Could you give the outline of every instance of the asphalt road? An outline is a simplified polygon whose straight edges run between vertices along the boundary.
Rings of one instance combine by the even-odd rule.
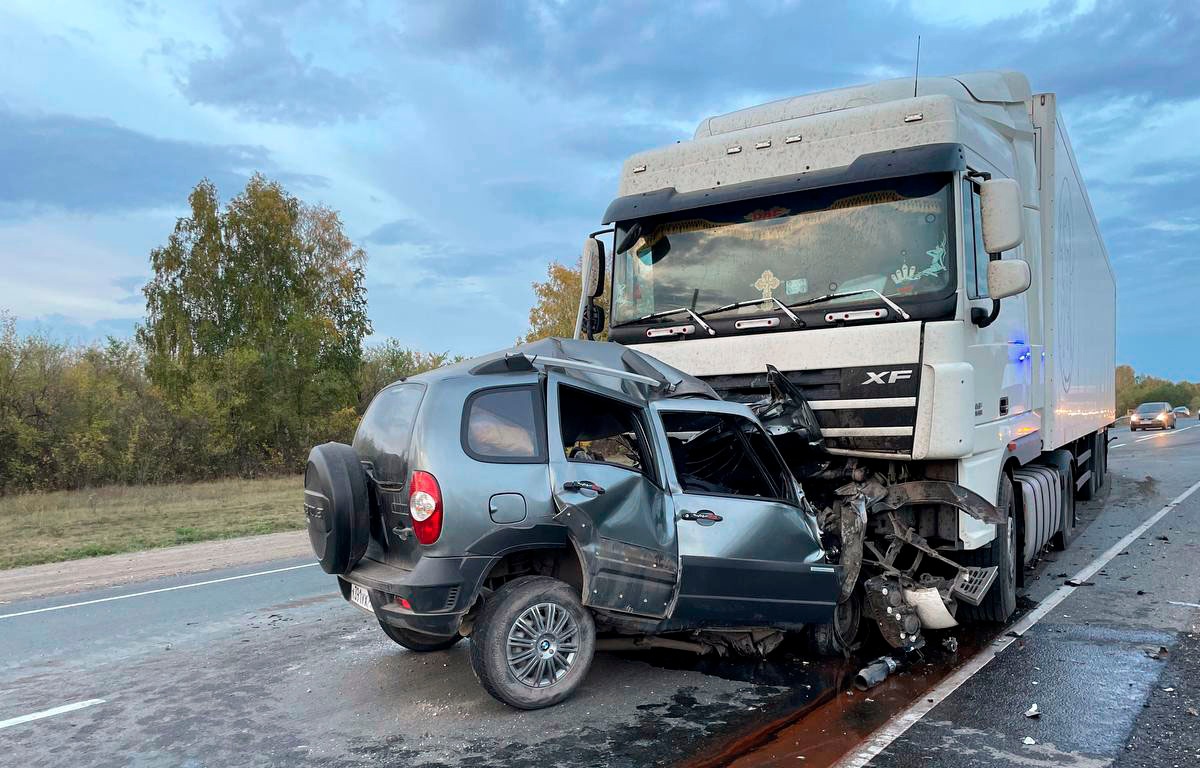
[[[819,664],[788,647],[763,662],[698,660],[681,654],[598,655],[587,683],[573,699],[548,711],[516,712],[492,700],[474,681],[464,644],[445,652],[418,656],[391,643],[368,616],[342,601],[331,578],[303,561],[291,560],[0,606],[0,764],[57,766],[394,765],[411,766],[765,764],[828,764],[911,703],[935,692],[939,678],[992,639],[964,634],[964,647],[947,665],[899,676],[867,696],[844,693],[853,664]],[[1200,497],[1199,492],[1178,505],[1091,579],[1095,584],[1076,589],[991,661],[884,746],[870,765],[1105,765],[1198,765],[1200,720],[1185,711],[1196,702],[1200,646],[1187,633],[1200,637]],[[1112,483],[1105,497],[1080,508],[1087,527],[1070,551],[1039,563],[1029,575],[1025,616],[1082,568],[1200,478],[1200,422],[1186,420],[1175,432],[1130,435],[1119,429],[1111,454]],[[1045,714],[1035,721],[1020,714],[1036,700]],[[1163,659],[1149,658],[1145,649],[1169,648]]]

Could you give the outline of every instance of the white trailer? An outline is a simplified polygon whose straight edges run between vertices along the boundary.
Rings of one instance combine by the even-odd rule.
[[[581,300],[581,326],[600,326],[595,305],[608,261],[609,336],[705,380],[726,398],[756,403],[810,497],[825,509],[824,531],[842,547],[847,574],[863,576],[844,588],[848,618],[860,607],[878,619],[886,608],[920,617],[926,627],[965,617],[1002,621],[1012,613],[1023,564],[1048,544],[1067,545],[1074,531],[1074,498],[1089,498],[1103,485],[1108,427],[1115,419],[1115,285],[1107,254],[1053,94],[1033,94],[1023,74],[984,72],[950,77],[894,80],[777,101],[702,121],[692,140],[636,154],[622,168],[619,192],[603,219],[614,227],[611,261],[594,238],[584,250],[596,278]],[[911,630],[888,637],[899,647],[920,643]],[[902,605],[884,605],[879,591],[907,596]]]

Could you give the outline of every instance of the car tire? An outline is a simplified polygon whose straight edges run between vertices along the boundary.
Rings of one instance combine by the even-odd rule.
[[[583,606],[575,588],[560,580],[541,576],[517,578],[505,584],[488,597],[474,626],[471,644],[471,665],[483,688],[496,699],[515,708],[531,710],[552,706],[571,696],[587,676],[595,649],[595,627],[590,611]],[[565,654],[562,646],[571,648]]]
[[[846,601],[839,602],[835,609],[833,622],[813,625],[807,633],[808,646],[815,655],[829,657],[847,657],[856,651],[862,644],[865,628],[868,623],[863,620],[863,597],[861,588],[856,588]]]
[[[989,545],[962,553],[958,561],[967,566],[998,567],[996,579],[978,607],[960,602],[956,618],[970,622],[1004,623],[1016,610],[1017,579],[1022,565],[1022,549],[1018,541],[1016,507],[1012,481],[1006,473],[1001,475],[996,508],[1006,511],[1007,522],[997,532],[997,537]]]
[[[1056,451],[1048,458],[1048,463],[1057,468],[1062,482],[1060,491],[1064,506],[1060,520],[1060,529],[1050,538],[1050,547],[1057,551],[1066,551],[1077,536],[1077,519],[1076,500],[1074,490],[1074,469],[1068,451]],[[1100,455],[1093,453],[1093,474]],[[1090,481],[1089,485],[1095,486],[1095,473]]]
[[[433,652],[449,649],[462,640],[462,636],[456,635],[446,638],[415,632],[405,628],[395,627],[381,621],[379,623],[385,634],[396,643],[411,651],[420,653]]]

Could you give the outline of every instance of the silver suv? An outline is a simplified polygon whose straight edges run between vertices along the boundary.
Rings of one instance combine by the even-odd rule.
[[[611,343],[550,339],[413,377],[381,390],[366,412],[351,446],[329,442],[311,450],[305,478],[305,507],[313,549],[325,571],[337,575],[343,597],[376,617],[387,636],[412,651],[440,651],[470,636],[472,666],[484,688],[500,701],[525,710],[549,706],[571,695],[587,674],[599,633],[610,646],[682,645],[696,649],[766,653],[788,632],[811,624],[830,625],[839,593],[840,567],[826,560],[813,510],[767,433],[746,405],[721,401],[706,384],[641,353]]]

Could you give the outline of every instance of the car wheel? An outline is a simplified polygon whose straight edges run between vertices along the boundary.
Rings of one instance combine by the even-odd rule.
[[[427,635],[404,628],[394,627],[380,620],[380,625],[386,635],[396,643],[409,650],[416,652],[431,652],[445,650],[457,644],[463,638],[457,634],[449,638]]]
[[[862,636],[864,632],[862,589],[856,588],[849,598],[837,604],[831,623],[813,625],[808,634],[809,645],[814,653],[821,656],[848,656],[862,645]]]
[[[521,577],[505,584],[486,600],[472,633],[471,654],[472,667],[483,688],[496,699],[516,708],[529,710],[552,706],[571,696],[587,675],[595,650],[595,628],[591,614],[582,604],[576,590],[564,582],[547,576]]]
[[[960,562],[966,566],[999,567],[996,578],[979,606],[960,603],[957,618],[975,622],[1003,623],[1012,615],[1016,608],[1017,577],[1021,563],[1021,549],[1018,544],[1016,510],[1012,482],[1007,474],[1002,474],[998,494],[997,509],[1005,511],[1007,522],[997,532],[997,537],[989,545],[963,553]]]

